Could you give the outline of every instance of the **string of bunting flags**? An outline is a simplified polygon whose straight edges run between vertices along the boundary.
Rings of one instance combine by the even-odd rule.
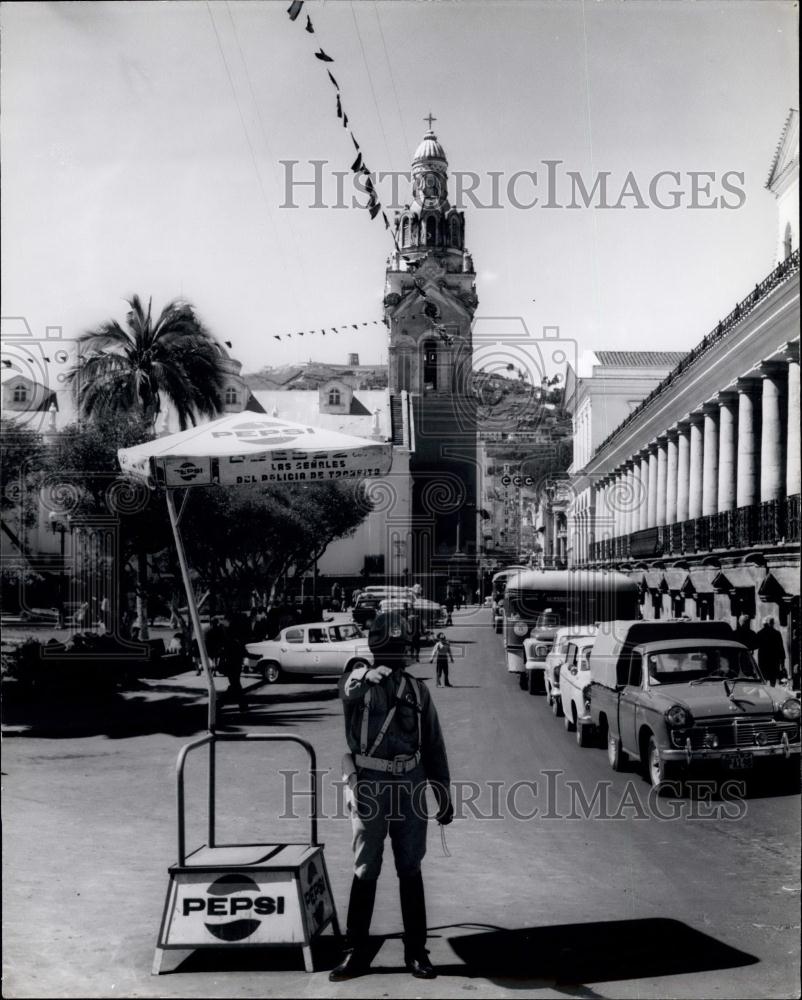
[[[380,214],[384,223],[385,229],[389,231],[397,251],[398,245],[386,213],[381,204],[374,186],[371,172],[364,160],[361,148],[349,124],[349,118],[344,109],[340,87],[331,70],[327,69],[328,77],[336,92],[336,115],[348,133],[358,154],[349,169],[357,176],[356,184],[368,197],[366,208],[372,221]],[[293,23],[299,18],[304,4],[304,0],[293,0],[286,12]],[[335,60],[325,52],[321,46],[313,55],[324,64],[332,64]],[[316,33],[310,16],[307,14],[305,31],[310,34]]]
[[[324,336],[328,333],[339,333],[344,331],[357,330],[361,327],[366,327],[370,325],[384,325],[381,321],[374,320],[372,321],[365,321],[358,323],[343,324],[338,327],[334,326],[327,328],[316,329],[307,331],[298,331],[294,333],[277,334],[272,337],[279,341],[283,339],[290,339],[294,336],[299,337],[309,336],[318,333]]]

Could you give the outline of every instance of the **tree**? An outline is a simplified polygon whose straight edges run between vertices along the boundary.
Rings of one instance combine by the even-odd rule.
[[[360,490],[346,484],[329,482],[286,486],[214,487],[196,489],[184,515],[184,533],[190,561],[204,586],[217,590],[231,608],[244,602],[253,589],[270,588],[272,595],[285,574],[299,578],[335,539],[350,535],[371,511],[371,505]]]
[[[154,323],[150,299],[146,311],[139,297],[135,294],[129,301],[125,328],[113,319],[78,337],[80,360],[69,374],[80,414],[97,422],[117,421],[121,414],[137,414],[142,418],[146,431],[143,439],[154,436],[157,417],[165,403],[174,407],[182,430],[202,417],[209,418],[221,413],[225,355],[222,347],[205,327],[190,304],[176,300],[168,303]],[[142,639],[147,638],[147,599],[148,577],[146,552],[140,551],[138,559],[137,605]]]
[[[41,469],[45,443],[39,433],[10,419],[2,418],[0,422],[0,448],[2,452],[2,461],[0,465],[0,505],[2,530],[22,555],[25,551],[25,531],[35,523],[38,509],[38,475]],[[11,526],[12,517],[15,522],[16,530]]]

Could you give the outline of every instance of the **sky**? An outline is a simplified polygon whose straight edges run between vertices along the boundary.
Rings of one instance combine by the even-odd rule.
[[[777,240],[776,203],[764,186],[788,110],[797,104],[797,12],[795,3],[755,2],[466,0],[308,1],[295,23],[286,14],[289,1],[5,4],[2,8],[2,315],[24,316],[37,337],[54,324],[69,338],[112,317],[124,319],[128,295],[152,296],[157,309],[176,296],[190,300],[219,340],[229,340],[246,371],[310,359],[344,363],[353,351],[367,364],[386,360],[386,332],[380,322],[389,234],[361,208],[337,208],[333,171],[348,171],[356,151],[336,114],[330,68],[366,162],[375,171],[407,171],[430,112],[453,171],[476,173],[481,204],[491,201],[491,171],[501,176],[499,208],[466,206],[466,240],[477,270],[477,332],[487,317],[512,317],[536,339],[545,327],[558,327],[569,358],[586,370],[593,348],[689,349],[775,265]],[[558,185],[576,171],[590,191],[597,172],[608,171],[609,204],[615,203],[630,170],[646,204],[625,197],[620,208],[567,208],[568,189],[557,188],[560,207],[546,208],[545,160],[558,160]],[[296,188],[294,209],[285,204],[287,160],[295,160],[298,179],[312,178],[311,160],[324,160],[324,208],[313,208],[311,188]],[[661,171],[679,171],[680,207],[661,210],[648,195],[650,181]],[[537,191],[525,177],[517,188],[519,204],[539,196],[534,208],[515,207],[506,195],[505,183],[518,171],[537,171]],[[709,195],[690,205],[692,171],[714,172]],[[721,183],[728,171],[744,176],[731,182],[743,195],[728,195]],[[712,197],[724,195],[735,208],[701,208]],[[319,45],[335,60],[327,65],[313,57]],[[335,335],[331,326],[370,323]],[[316,33],[303,30],[308,13]]]

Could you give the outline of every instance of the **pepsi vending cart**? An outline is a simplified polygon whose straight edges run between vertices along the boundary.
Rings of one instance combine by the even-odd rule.
[[[340,932],[321,844],[316,833],[318,817],[315,752],[309,743],[297,737],[271,734],[209,734],[183,747],[177,762],[178,862],[169,868],[170,880],[152,969],[154,975],[164,971],[168,952],[173,952],[173,966],[189,952],[198,948],[301,946],[307,972],[314,971],[311,941],[330,925],[337,936]],[[310,787],[310,843],[217,844],[215,832],[215,767],[217,746],[221,743],[243,741],[291,742],[303,746],[309,757]],[[186,842],[184,769],[189,752],[208,746],[208,842],[187,853]]]
[[[297,945],[302,948],[306,971],[313,971],[312,941],[329,925],[339,936],[339,928],[321,843],[317,839],[318,818],[315,755],[311,744],[295,736],[254,733],[217,733],[216,728],[216,690],[179,524],[193,486],[310,483],[336,479],[357,481],[387,475],[392,465],[392,445],[274,419],[262,414],[238,413],[118,452],[121,469],[140,485],[163,489],[192,625],[206,679],[208,694],[208,734],[183,747],[177,760],[178,861],[169,868],[169,884],[153,965],[154,975],[166,971],[166,956],[203,948],[233,948]],[[217,844],[216,837],[216,757],[218,745],[236,741],[297,742],[308,752],[310,767],[311,830],[308,843]],[[187,755],[206,746],[208,754],[208,842],[186,852],[184,774]],[[174,495],[183,490],[179,508]]]

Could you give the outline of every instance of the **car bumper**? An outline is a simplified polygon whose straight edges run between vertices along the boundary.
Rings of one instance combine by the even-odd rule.
[[[525,671],[536,671],[541,673],[545,673],[545,661],[542,661],[527,659],[525,663]]]
[[[703,761],[715,761],[725,759],[738,754],[748,754],[755,759],[759,758],[800,756],[800,744],[790,744],[769,747],[761,746],[744,746],[736,748],[711,749],[699,750],[663,749],[659,751],[661,760],[689,763]]]
[[[507,668],[508,672],[517,673],[523,673],[525,669],[524,653],[522,649],[508,649],[506,650]]]

